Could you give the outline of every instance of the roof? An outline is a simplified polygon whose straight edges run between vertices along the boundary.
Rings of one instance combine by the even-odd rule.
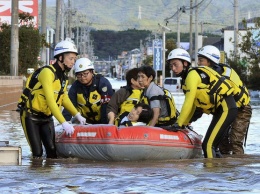
[[[214,45],[220,42],[221,40],[222,39],[224,38],[220,37],[206,37],[208,38],[204,38],[203,41],[203,46],[208,45]]]
[[[258,21],[260,18],[260,17],[255,17],[253,18],[247,19],[246,22],[249,23],[255,23],[257,19]],[[246,30],[246,29],[243,22],[239,22],[238,25],[238,30]],[[226,30],[234,30],[234,25],[232,26],[228,26],[224,28],[221,29],[222,33]]]

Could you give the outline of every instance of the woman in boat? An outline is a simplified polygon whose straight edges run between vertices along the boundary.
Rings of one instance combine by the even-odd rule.
[[[113,90],[111,85],[109,81],[104,77],[100,74],[94,74],[94,66],[92,62],[87,58],[81,58],[76,61],[74,69],[75,69],[75,74],[77,79],[70,88],[69,92],[69,96],[72,102],[77,109],[82,115],[82,116],[86,118],[87,123],[96,124],[106,124],[108,123],[107,119],[106,112],[107,105],[110,99],[113,94]],[[67,120],[71,120],[71,115],[65,110],[63,110],[63,114]]]
[[[209,158],[222,157],[218,151],[218,146],[223,137],[227,132],[229,125],[235,120],[237,113],[237,108],[236,103],[232,94],[233,89],[229,80],[222,76],[212,69],[208,67],[199,67],[191,68],[191,59],[189,53],[183,49],[177,48],[170,52],[167,60],[170,65],[171,70],[175,73],[177,77],[182,77],[182,88],[185,94],[185,100],[176,123],[172,127],[181,129],[184,126],[188,125],[197,107],[205,113],[214,115],[208,128],[202,144],[203,153],[205,158]]]
[[[53,65],[41,67],[37,70],[27,79],[26,86],[19,100],[18,105],[21,111],[20,113],[22,126],[27,140],[32,152],[33,157],[36,158],[42,157],[43,153],[42,144],[46,151],[47,158],[56,158],[55,136],[53,116],[60,122],[67,135],[70,135],[74,133],[74,129],[72,125],[67,122],[60,111],[61,106],[65,107],[81,124],[85,124],[86,120],[81,115],[73,105],[68,96],[67,89],[68,80],[66,73],[70,71],[74,64],[78,53],[75,45],[68,39],[57,44],[54,51],[54,57],[56,61]]]
[[[138,70],[138,81],[140,85],[144,88],[144,99],[147,99],[148,102],[153,111],[153,117],[149,125],[152,126],[159,126],[157,127],[168,126],[174,124],[177,118],[178,114],[173,97],[169,91],[159,86],[154,82],[155,76],[155,72],[153,68],[150,66],[146,65],[141,67]]]
[[[123,87],[122,87],[116,92],[114,94],[108,104],[107,109],[107,114],[109,122],[109,124],[114,124],[118,126],[117,117],[125,113],[129,113],[133,108],[133,107],[141,101],[142,101],[143,95],[143,90],[137,80],[138,68],[133,68],[129,70],[128,70],[126,74],[126,81],[127,85]]]
[[[151,120],[153,117],[153,112],[149,105],[144,103],[139,103],[134,106],[134,107],[130,112],[126,112],[122,114],[118,117],[118,120],[119,126],[139,126],[148,125]]]

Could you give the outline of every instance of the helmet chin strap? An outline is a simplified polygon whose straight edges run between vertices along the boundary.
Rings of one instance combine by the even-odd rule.
[[[65,72],[69,72],[72,68],[70,68],[65,64],[63,60],[64,56],[63,54],[62,56],[62,60],[59,60],[59,57],[58,60],[59,61],[63,64]]]
[[[184,65],[182,61],[183,69],[179,74],[176,74],[177,77],[181,77],[184,78],[185,77],[186,78],[188,72],[189,66],[190,65],[186,66]]]
[[[69,72],[72,68],[70,68],[64,63],[63,63],[65,71],[65,72]]]
[[[188,72],[189,66],[185,66],[183,70],[180,74],[180,76],[183,77],[181,78],[185,80],[187,76]]]

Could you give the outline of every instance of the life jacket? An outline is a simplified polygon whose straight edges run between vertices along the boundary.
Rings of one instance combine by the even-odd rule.
[[[195,70],[200,75],[202,82],[198,85],[195,99],[194,103],[196,107],[201,108],[203,112],[208,114],[213,113],[214,113],[216,109],[221,103],[224,97],[227,96],[232,95],[234,89],[232,88],[231,81],[226,78],[223,76],[219,75],[219,73],[209,67],[204,66],[200,66],[198,67],[194,67],[189,69],[189,73],[190,72]],[[185,94],[187,90],[185,83],[182,87],[182,88]]]
[[[92,124],[99,123],[100,123],[101,117],[101,104],[102,106],[101,99],[100,90],[99,86],[100,78],[103,76],[100,74],[96,74],[95,77],[93,84],[91,86],[88,94],[86,94],[84,89],[83,89],[82,85],[78,86],[77,91],[77,109],[81,114],[81,115],[87,119],[87,122],[91,122]]]
[[[68,80],[67,76],[64,75],[63,79],[61,79],[61,80],[57,77],[55,68],[52,66],[44,66],[42,67],[37,69],[34,73],[29,76],[26,82],[25,89],[24,89],[22,94],[18,101],[18,106],[21,110],[25,110],[29,113],[39,116],[51,116],[52,114],[50,109],[47,105],[44,93],[43,92],[42,86],[40,82],[38,80],[38,76],[41,71],[45,68],[46,68],[50,69],[53,73],[55,77],[53,81],[53,87],[54,91],[50,91],[50,92],[54,92],[54,96],[56,100],[58,107],[61,107],[62,101],[62,97],[66,88],[68,84]]]
[[[143,100],[143,95],[144,97],[143,90],[139,89],[134,89],[127,87],[129,86],[125,86],[122,88],[126,88],[125,89],[130,91],[131,94],[127,98],[120,106],[120,110],[119,115],[125,112],[130,112],[134,106]]]
[[[248,90],[241,80],[237,73],[228,65],[224,64],[219,64],[223,69],[225,71],[221,74],[230,80],[231,82],[232,87],[234,88],[233,95],[236,102],[237,107],[243,107],[247,105],[250,101],[250,96]]]
[[[145,103],[144,97],[143,90],[138,89],[134,89],[127,87],[129,86],[125,86],[121,88],[124,88],[129,91],[130,91],[131,94],[127,98],[120,106],[120,110],[118,115],[121,115],[127,112],[129,113],[134,107],[134,106],[140,102],[144,102]],[[118,119],[115,120],[115,125],[119,126],[118,125]],[[148,104],[147,100],[146,103],[147,104]]]
[[[146,97],[147,98],[149,103],[154,100],[166,101],[166,104],[168,115],[167,117],[159,117],[158,122],[157,121],[156,126],[163,126],[170,125],[175,123],[179,114],[178,110],[176,108],[174,99],[170,91],[166,89],[159,86],[157,87],[159,87],[164,91],[164,95],[162,95],[154,96],[149,99]]]

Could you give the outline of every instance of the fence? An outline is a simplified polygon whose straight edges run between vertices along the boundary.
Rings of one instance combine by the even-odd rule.
[[[23,88],[23,81],[24,81],[23,77],[19,76],[0,76],[0,110],[11,110],[16,109],[16,106],[19,98],[22,92]]]

